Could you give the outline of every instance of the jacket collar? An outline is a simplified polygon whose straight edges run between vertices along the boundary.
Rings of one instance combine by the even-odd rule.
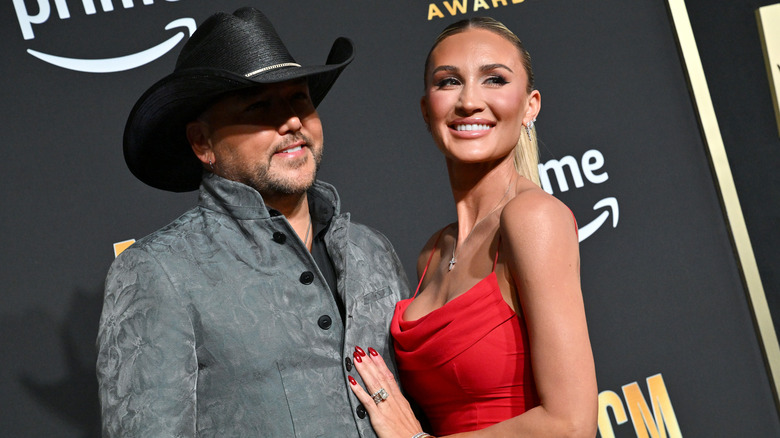
[[[266,219],[272,216],[261,195],[255,190],[245,184],[226,179],[205,171],[201,183],[198,204],[202,207],[229,215],[239,220],[249,220]],[[329,222],[332,217],[340,214],[340,199],[336,190],[331,184],[316,180],[311,189],[307,192],[312,216],[317,220]]]

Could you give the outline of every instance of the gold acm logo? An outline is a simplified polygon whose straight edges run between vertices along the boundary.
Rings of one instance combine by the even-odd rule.
[[[129,239],[131,240],[127,240],[120,242],[118,242],[113,244],[114,252],[115,257],[116,257],[129,247],[134,243],[135,243],[135,239]]]
[[[759,8],[756,12],[760,36],[762,41],[763,50],[774,108],[775,115],[778,128],[778,133],[780,136],[780,3]]]

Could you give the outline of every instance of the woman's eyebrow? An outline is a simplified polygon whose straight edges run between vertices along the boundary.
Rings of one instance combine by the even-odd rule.
[[[455,72],[459,71],[460,70],[456,67],[451,65],[441,65],[433,69],[431,73],[434,74],[440,71]]]
[[[490,64],[484,65],[480,67],[480,71],[484,72],[496,69],[505,69],[512,73],[514,73],[512,69],[505,65],[500,63],[493,63],[495,64]]]

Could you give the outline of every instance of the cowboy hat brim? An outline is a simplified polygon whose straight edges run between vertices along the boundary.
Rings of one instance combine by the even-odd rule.
[[[325,65],[294,67],[282,67],[253,76],[245,77],[225,70],[209,68],[198,68],[179,70],[158,81],[143,94],[132,109],[125,128],[123,145],[126,164],[135,177],[152,187],[175,192],[195,191],[199,186],[203,168],[201,163],[194,154],[186,137],[185,125],[194,119],[224,94],[261,85],[303,78],[307,78],[310,95],[315,107],[320,103],[343,70],[354,59],[354,48],[350,39],[338,38],[333,44]]]

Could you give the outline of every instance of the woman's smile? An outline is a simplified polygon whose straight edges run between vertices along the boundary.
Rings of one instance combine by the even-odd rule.
[[[500,36],[482,29],[470,29],[443,40],[431,54],[430,70],[426,76],[426,93],[421,104],[424,117],[437,144],[447,157],[468,163],[487,162],[502,159],[512,153],[520,135],[524,133],[524,125],[529,107],[528,79],[518,52],[511,43]]]

